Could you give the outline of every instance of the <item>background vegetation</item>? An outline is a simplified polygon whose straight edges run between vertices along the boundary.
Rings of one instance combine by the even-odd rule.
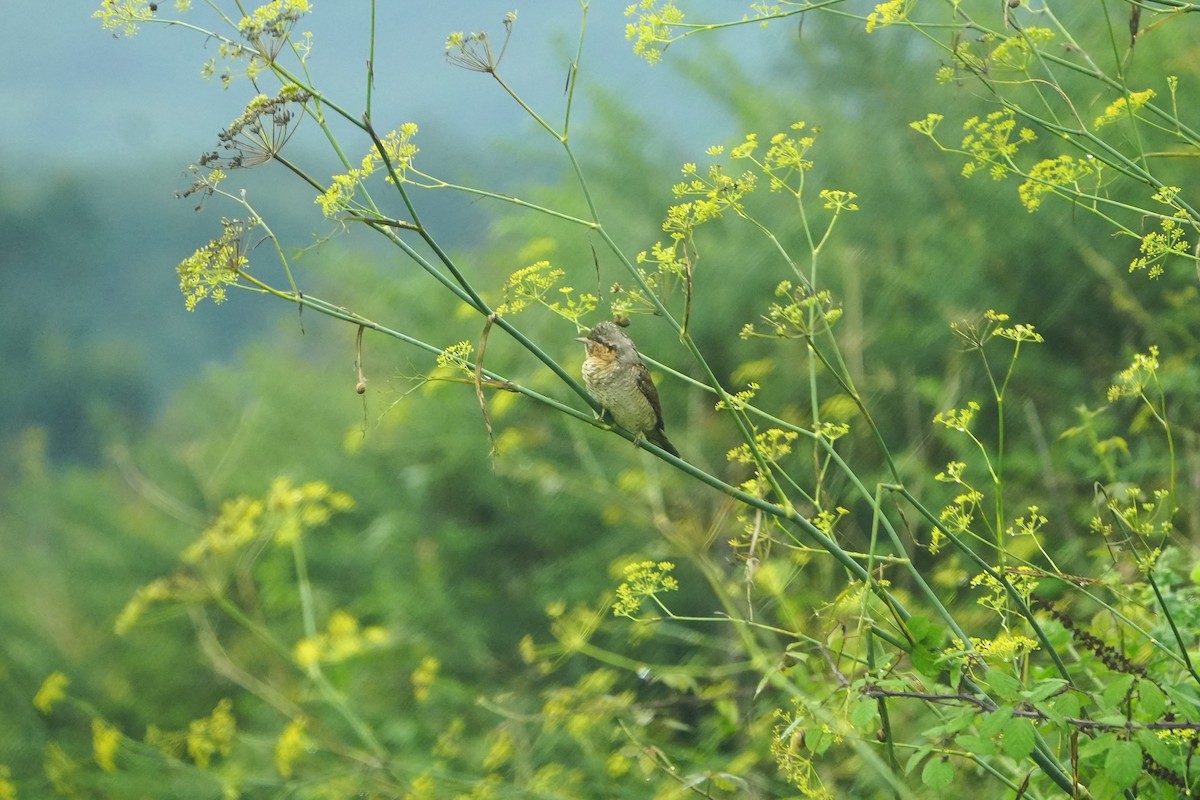
[[[121,35],[176,36],[230,83],[230,125],[188,177],[202,213],[178,277],[197,308],[188,325],[219,327],[230,308],[293,305],[234,361],[174,384],[88,331],[91,309],[129,302],[138,285],[112,274],[81,280],[89,237],[122,231],[115,194],[90,203],[78,186],[5,204],[0,223],[13,264],[52,242],[62,277],[4,269],[1,524],[6,546],[0,797],[391,797],[1194,796],[1197,707],[1196,477],[1195,196],[1189,187],[1197,66],[1188,3],[1022,4],[923,3],[754,5],[725,20],[684,4],[639,3],[628,10],[629,42],[657,70],[679,68],[694,93],[723,108],[737,133],[693,147],[657,136],[656,111],[587,83],[598,72],[586,4],[569,9],[582,33],[542,80],[566,91],[527,112],[498,159],[370,113],[389,75],[328,95],[307,48],[308,3],[156,5],[104,2],[99,21]],[[669,433],[684,459],[632,447],[595,419],[577,383],[578,331],[617,311],[655,368]],[[504,72],[519,14],[445,41],[446,56],[522,106],[526,94]],[[736,46],[790,41],[776,63],[738,57]],[[447,237],[435,221],[452,201],[468,235]],[[187,341],[192,329],[161,325],[153,335]],[[65,213],[78,222],[70,238],[48,225]],[[20,389],[27,380],[58,389],[36,397]],[[145,261],[180,261],[152,248]]]

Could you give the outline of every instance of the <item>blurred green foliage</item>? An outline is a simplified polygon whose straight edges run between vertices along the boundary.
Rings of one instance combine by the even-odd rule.
[[[56,303],[88,257],[79,239],[58,239],[60,276],[0,272],[3,295],[30,297],[2,321],[0,528],[4,536],[0,718],[0,784],[21,797],[781,797],[799,794],[923,797],[986,779],[996,792],[1017,789],[982,758],[1023,764],[1045,724],[1090,715],[1089,720],[1196,718],[1196,686],[1169,681],[1173,618],[1194,654],[1196,508],[1194,273],[1177,267],[1153,283],[1125,273],[1136,246],[1064,201],[1028,214],[1012,184],[959,176],[960,165],[907,126],[932,110],[965,119],[980,99],[961,83],[933,85],[931,53],[889,30],[864,40],[859,20],[810,20],[771,78],[741,73],[715,41],[699,39],[683,65],[700,89],[725,102],[737,129],[766,138],[799,118],[818,128],[812,185],[856,191],[861,212],[845,216],[822,258],[823,280],[843,312],[836,333],[846,364],[910,492],[938,510],[962,490],[935,478],[950,461],[975,459],[971,445],[931,422],[937,412],[981,402],[975,435],[989,444],[999,435],[982,360],[951,332],[994,308],[1035,323],[1046,343],[1022,349],[1007,399],[1003,486],[1011,518],[1035,504],[1052,520],[1042,537],[1061,573],[1037,593],[1048,642],[1078,657],[1087,687],[1069,691],[1048,662],[1024,660],[1027,634],[996,622],[1005,594],[957,551],[928,549],[935,532],[898,503],[888,507],[923,576],[978,641],[971,657],[937,619],[912,617],[905,656],[872,649],[849,675],[838,654],[888,611],[840,566],[811,548],[774,553],[753,572],[727,543],[754,525],[745,509],[612,437],[505,391],[487,395],[492,441],[473,388],[427,353],[366,332],[361,359],[368,391],[355,394],[355,327],[311,313],[283,315],[234,361],[187,378],[148,421],[161,381],[142,374],[128,348],[82,332],[93,302]],[[754,401],[802,428],[813,422],[804,341],[739,340],[738,332],[765,312],[784,273],[756,230],[726,218],[713,223],[696,260],[689,332],[725,386],[762,385]],[[597,122],[576,143],[607,231],[632,253],[654,244],[681,165],[704,153],[679,154],[655,138],[653,123],[618,98],[599,96]],[[461,337],[465,308],[394,257],[329,244],[302,264],[319,263],[305,290],[448,347]],[[539,259],[568,266],[574,290],[613,298],[620,267],[573,225],[503,205],[493,210],[487,243],[455,254],[497,304],[507,275]],[[1146,407],[1104,401],[1115,376],[1151,344],[1161,347],[1160,378],[1182,475],[1166,554],[1144,558],[1126,534],[1167,479],[1162,435]],[[1190,740],[1104,731],[1083,736],[1077,758],[1096,773],[1095,795],[1118,796],[1141,774],[1144,751],[1168,773],[1148,796],[1183,796]],[[742,441],[706,395],[657,372],[669,434],[690,461],[737,486],[752,471],[723,457]],[[837,450],[871,488],[890,480],[882,455],[841,386],[821,377],[822,420],[852,424]],[[564,403],[580,404],[528,353],[493,330],[485,366]],[[997,707],[902,703],[911,675],[935,684],[978,670]],[[528,311],[520,329],[572,369],[581,357],[570,324]],[[870,550],[879,532],[861,496],[836,523],[837,540],[849,550]],[[671,366],[688,363],[676,336],[648,317],[632,328],[642,351]],[[751,197],[761,221],[796,251],[806,247],[794,207]],[[46,240],[47,205],[7,205],[0,230]],[[255,508],[248,541],[192,558],[189,549]],[[583,214],[567,177],[525,189],[529,202]],[[640,592],[646,617],[662,602],[667,619],[614,619],[609,602]],[[188,320],[203,325],[265,301],[239,293]],[[922,588],[898,570],[885,573],[896,598],[919,609]],[[65,698],[36,710],[32,700],[52,672],[66,675]],[[823,479],[816,450],[796,450],[792,475]],[[1171,41],[1149,41],[1193,81],[1197,71]],[[891,756],[869,732],[919,730]],[[103,219],[100,207],[68,188],[74,218]],[[1106,500],[1135,485],[1145,487],[1107,523]],[[146,330],[177,331],[168,310],[151,304]],[[854,497],[848,479],[831,473],[824,493]],[[134,597],[139,618],[119,637],[112,631]],[[1013,536],[1012,551],[1037,560],[1034,538]],[[752,613],[734,625],[728,598],[744,598]],[[677,590],[653,570],[670,561]],[[990,658],[1025,671],[980,668]],[[22,383],[46,388],[46,398],[21,392]],[[1054,796],[1044,779],[1029,796]]]

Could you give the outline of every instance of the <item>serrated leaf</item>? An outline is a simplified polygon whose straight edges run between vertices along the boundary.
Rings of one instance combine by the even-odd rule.
[[[1041,680],[1030,690],[1024,694],[1031,702],[1037,703],[1046,700],[1060,692],[1067,683],[1064,679],[1058,678]]]
[[[1012,716],[1013,708],[1010,706],[1001,706],[994,711],[984,716],[979,722],[979,735],[988,739],[994,739],[1000,732],[1005,724]]]
[[[1138,683],[1138,709],[1145,718],[1152,720],[1158,720],[1163,714],[1166,708],[1167,700],[1166,696],[1160,688],[1152,681],[1141,679]]]
[[[1142,771],[1142,749],[1136,742],[1125,740],[1118,740],[1109,748],[1105,759],[1104,772],[1117,787],[1123,789],[1130,787],[1138,780]]]
[[[1142,729],[1136,733],[1137,739],[1147,754],[1161,765],[1168,765],[1178,760],[1178,744],[1174,748],[1150,730]]]
[[[954,738],[955,743],[964,749],[978,756],[989,756],[998,754],[998,748],[994,740],[989,738],[984,738],[974,734],[962,734]]]
[[[1065,726],[1067,717],[1078,718],[1080,711],[1080,700],[1073,692],[1069,691],[1055,697],[1051,700],[1040,705],[1039,709],[1044,713],[1048,721],[1057,726]]]
[[[809,735],[806,740],[807,747],[813,755],[820,755],[827,751],[834,741],[832,734],[818,727],[817,729],[810,731]]]
[[[874,727],[874,722],[877,717],[878,706],[875,700],[865,698],[858,701],[851,712],[850,719],[852,725],[861,732],[865,732]]]
[[[1096,735],[1093,739],[1085,739],[1081,736],[1078,748],[1078,756],[1081,761],[1085,761],[1091,758],[1105,756],[1109,750],[1117,740],[1116,734],[1111,733],[1104,733]]]
[[[951,717],[947,718],[940,727],[945,735],[952,735],[957,734],[971,726],[978,719],[978,709],[967,707],[960,712]]]
[[[917,764],[929,754],[932,750],[932,746],[926,745],[917,749],[913,754],[906,762],[904,769],[906,775],[910,774]]]
[[[931,758],[923,768],[921,777],[924,784],[934,789],[944,789],[953,782],[954,768],[946,757]]]
[[[930,621],[926,616],[916,615],[907,620],[906,626],[909,633],[916,642],[935,645],[940,644],[941,636],[941,629]]]
[[[1117,709],[1125,699],[1133,683],[1135,676],[1130,674],[1123,674],[1114,677],[1112,681],[1101,694],[1102,705],[1107,709]]]
[[[1016,700],[1020,689],[1020,682],[1012,676],[997,670],[992,670],[987,677],[987,683],[993,694],[1004,700]]]
[[[1183,714],[1187,715],[1200,713],[1200,700],[1190,692],[1184,692],[1180,691],[1174,687],[1168,685],[1163,687],[1168,697],[1181,709]],[[1193,710],[1188,711],[1189,708]]]
[[[1081,709],[1081,702],[1079,696],[1074,691],[1070,691],[1054,698],[1050,703],[1056,711],[1066,717],[1079,717]]]
[[[933,679],[941,673],[941,662],[943,657],[940,648],[932,648],[919,644],[911,651],[911,658],[914,669],[924,676]]]
[[[1099,714],[1092,718],[1094,722],[1113,729],[1118,729],[1124,727],[1128,722],[1127,716],[1119,712],[1111,712],[1113,713]]]
[[[1030,719],[1022,717],[1012,717],[1004,725],[1002,731],[1003,735],[1002,746],[1005,753],[1016,760],[1023,760],[1034,750],[1036,739],[1035,727]]]

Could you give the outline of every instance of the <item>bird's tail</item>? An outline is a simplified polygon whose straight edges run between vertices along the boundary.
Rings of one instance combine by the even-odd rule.
[[[647,439],[659,447],[677,458],[681,457],[679,452],[667,438],[663,429],[658,429],[647,435]]]

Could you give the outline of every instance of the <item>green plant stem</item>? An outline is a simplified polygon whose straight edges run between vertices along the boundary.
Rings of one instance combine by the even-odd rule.
[[[1042,647],[1050,657],[1060,674],[1071,686],[1075,688],[1075,682],[1062,659],[1045,634],[1028,605],[1012,585],[1007,576],[999,572],[979,556],[956,535],[950,531],[931,513],[920,502],[909,490],[902,486],[888,487],[899,492],[912,507],[952,542],[961,553],[1005,588],[1007,594],[1027,621]]]
[[[376,24],[377,0],[370,0],[370,25],[366,84],[365,91],[364,117],[370,119],[372,115],[372,103],[374,79],[375,52],[376,42]]]
[[[1197,672],[1189,655],[1188,648],[1178,628],[1171,612],[1152,573],[1152,570],[1147,570],[1146,575],[1147,580],[1152,589],[1172,632],[1179,650],[1179,654],[1182,658],[1187,670],[1192,677],[1200,685],[1200,676]]]
[[[800,703],[810,715],[829,724],[828,713],[813,704],[777,666],[777,658],[766,652],[753,634],[756,628],[745,624],[737,624],[733,627],[763,680],[759,687],[768,684]],[[858,754],[896,793],[898,797],[912,797],[893,764],[885,763],[859,739],[853,738],[849,740]],[[716,569],[707,558],[692,557],[732,621],[742,616],[725,588],[725,577],[722,571]]]
[[[890,716],[886,697],[880,696],[876,700],[878,712],[880,716],[880,735],[885,745],[888,761],[894,773],[900,773],[900,766],[895,748],[894,734],[891,724]],[[879,676],[879,670],[876,663],[875,644],[873,639],[868,639],[866,643],[867,652],[866,659],[868,672],[874,676]]]
[[[332,686],[322,671],[319,662],[305,667],[305,672],[318,688],[324,700],[344,718],[378,762],[377,766],[382,767],[389,762],[389,754],[367,723],[351,708],[344,695]],[[293,539],[291,548],[296,575],[301,614],[306,638],[313,638],[317,635],[315,605],[308,573],[302,536],[297,536]]]

